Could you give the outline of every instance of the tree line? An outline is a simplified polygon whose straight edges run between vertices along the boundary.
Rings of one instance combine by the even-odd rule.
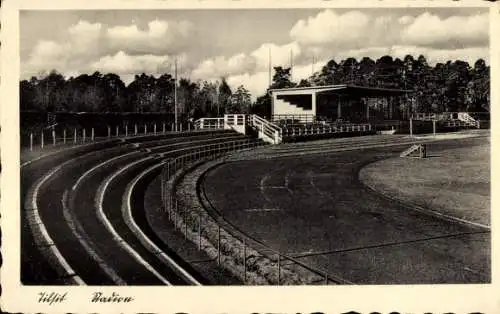
[[[251,95],[242,85],[232,91],[224,78],[216,82],[200,81],[195,82],[185,78],[177,80],[177,89],[175,89],[175,78],[169,74],[164,74],[156,78],[152,75],[143,74],[135,76],[133,81],[126,86],[119,76],[113,73],[103,74],[96,72],[91,75],[85,74],[67,79],[54,69],[49,74],[41,78],[33,77],[29,80],[20,81],[20,95],[21,111],[54,112],[131,112],[146,113],[150,112],[169,113],[175,113],[175,98],[177,98],[177,108],[179,115],[195,118],[206,116],[218,116],[228,113],[249,112],[251,105]]]
[[[483,59],[478,59],[473,66],[462,60],[449,61],[430,66],[422,54],[416,59],[410,55],[406,55],[403,60],[389,56],[384,56],[376,60],[366,57],[359,61],[354,58],[347,58],[338,63],[334,60],[330,60],[323,68],[306,79],[302,79],[297,83],[290,80],[291,74],[291,68],[275,67],[272,85],[268,89],[346,84],[370,87],[403,89],[411,91],[409,95],[410,99],[415,105],[415,112],[454,112],[458,111],[481,112],[490,111],[490,68]],[[269,115],[271,103],[268,93],[258,97],[253,110],[263,115]]]
[[[408,54],[402,59],[384,56],[376,60],[366,57],[358,61],[354,58],[347,58],[338,63],[332,59],[317,72],[305,79],[295,82],[291,80],[291,68],[275,67],[272,82],[265,93],[252,102],[250,92],[242,85],[232,91],[224,77],[215,82],[203,81],[194,81],[184,78],[179,79],[175,91],[175,78],[170,74],[164,74],[157,78],[146,74],[136,75],[131,83],[126,85],[117,74],[96,72],[91,75],[84,74],[66,79],[63,75],[54,70],[44,77],[33,77],[20,83],[21,110],[45,112],[63,111],[108,112],[156,112],[173,113],[176,96],[178,113],[191,118],[220,116],[226,113],[255,113],[269,117],[271,102],[268,93],[269,89],[344,84],[384,88],[409,89],[419,112],[468,111],[489,111],[490,97],[490,68],[483,59],[477,60],[473,66],[461,60],[449,61],[430,66],[423,55],[416,58]]]

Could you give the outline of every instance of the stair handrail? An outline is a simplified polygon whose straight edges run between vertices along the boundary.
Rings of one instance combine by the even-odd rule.
[[[252,114],[251,117],[250,121],[251,125],[257,127],[259,131],[260,132],[264,135],[268,137],[272,140],[274,144],[278,144],[282,142],[282,128],[275,124],[255,114]]]

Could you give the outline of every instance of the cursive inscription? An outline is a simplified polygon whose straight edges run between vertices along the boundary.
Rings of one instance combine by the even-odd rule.
[[[121,296],[117,293],[114,292],[110,295],[105,295],[101,292],[94,292],[91,298],[91,302],[98,303],[128,303],[134,300],[133,297],[125,297]]]
[[[50,293],[45,292],[41,292],[37,294],[39,295],[38,303],[47,303],[51,305],[55,303],[61,303],[66,300],[67,292],[63,293],[50,292]]]

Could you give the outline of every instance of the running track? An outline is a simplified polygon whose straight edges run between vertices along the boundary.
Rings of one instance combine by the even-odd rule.
[[[396,145],[392,139],[391,147],[371,148],[341,152],[326,152],[309,155],[310,151],[331,150],[332,143],[325,144],[322,148],[312,143],[301,145],[304,155],[263,160],[247,160],[228,163],[209,171],[201,183],[202,190],[216,209],[230,222],[247,234],[264,242],[273,248],[294,257],[317,268],[357,284],[424,284],[447,283],[490,283],[490,229],[445,220],[410,209],[396,202],[391,201],[367,188],[358,179],[358,172],[365,165],[380,159],[396,156],[409,145]],[[445,149],[473,145],[486,142],[486,138],[471,138],[467,139],[442,141],[429,144],[427,152],[431,155]],[[261,157],[291,153],[286,148],[270,147]],[[368,145],[380,142],[380,138],[374,137],[364,142]],[[346,144],[337,147],[348,147],[349,139],[339,141]]]

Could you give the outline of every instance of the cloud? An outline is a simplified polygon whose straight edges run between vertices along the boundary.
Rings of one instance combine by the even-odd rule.
[[[83,53],[97,53],[99,50],[100,38],[101,36],[102,24],[98,23],[90,23],[81,19],[77,24],[71,26],[68,30],[69,40],[70,40],[72,52],[80,54]]]
[[[321,12],[314,17],[310,17],[306,20],[299,20],[290,31],[290,37],[302,45],[321,45],[335,42],[338,45],[343,45],[350,44],[359,40],[366,36],[365,32],[368,28],[370,19],[366,14],[358,11],[352,11],[339,15],[335,11],[327,9]]]
[[[53,69],[59,69],[66,68],[69,56],[67,53],[70,48],[70,44],[60,44],[53,41],[40,40],[34,47],[27,61],[23,65],[24,72],[29,76],[35,76],[44,72],[48,72]]]
[[[246,73],[252,73],[268,71],[269,65],[269,54],[271,51],[272,63],[273,66],[289,66],[292,53],[294,58],[300,57],[302,51],[300,46],[295,41],[287,44],[281,45],[270,43],[263,44],[259,47],[248,54],[242,53],[236,54],[230,57],[219,56],[214,58],[210,58],[203,61],[193,70],[192,75],[197,78],[204,79],[209,79],[232,76],[242,75]]]
[[[154,55],[150,54],[142,55],[129,55],[123,51],[119,51],[114,55],[109,55],[102,57],[91,65],[91,68],[96,71],[117,73],[122,74],[136,74],[140,73],[157,74],[166,70],[170,71],[175,62],[174,57],[166,55]],[[178,66],[182,66],[186,63],[187,59],[184,55],[177,60]]]
[[[188,36],[192,25],[188,22],[169,23],[165,21],[155,20],[148,22],[148,30],[141,30],[134,24],[127,26],[119,26],[107,28],[102,23],[91,23],[85,20],[80,20],[64,31],[61,42],[42,40],[37,42],[23,66],[23,76],[27,77],[54,69],[68,76],[94,71],[109,72],[115,72],[122,75],[126,74],[147,72],[154,73],[158,71],[173,71],[173,56],[165,51],[174,51],[181,46],[182,39]],[[179,53],[178,58],[178,65],[186,67],[187,57],[186,53]],[[162,50],[164,53],[155,53]]]
[[[262,95],[268,87],[269,75],[267,71],[260,71],[252,74],[248,73],[237,75],[227,77],[227,82],[233,92],[236,90],[238,86],[243,85],[250,93],[253,102],[258,97]]]
[[[109,41],[109,45],[111,49],[126,51],[132,53],[152,53],[157,54],[166,53],[170,54],[177,53],[188,43],[189,36],[193,26],[190,22],[186,21],[174,22],[169,22],[162,20],[154,20],[149,22],[146,30],[141,29],[135,24],[124,26],[116,26],[107,29],[106,37]]]
[[[354,57],[359,60],[366,56],[376,59],[386,55],[402,58],[407,54],[416,56],[423,54],[430,64],[449,60],[460,59],[473,63],[479,58],[483,58],[488,62],[488,40],[489,18],[487,13],[444,17],[431,13],[413,14],[409,10],[403,15],[392,12],[380,14],[370,10],[362,11],[356,10],[340,12],[328,9],[309,17],[298,20],[274,42],[258,41],[257,35],[251,38],[254,45],[251,49],[226,53],[219,50],[216,54],[206,55],[211,51],[216,51],[218,37],[214,34],[196,28],[196,21],[148,20],[144,27],[137,22],[114,26],[81,20],[65,29],[52,40],[39,39],[33,46],[26,60],[22,60],[22,74],[24,78],[54,69],[66,75],[76,75],[95,71],[116,73],[129,82],[135,74],[145,73],[152,74],[166,72],[173,73],[174,54],[178,56],[178,75],[195,79],[212,80],[225,76],[233,89],[243,84],[255,97],[263,94],[268,85],[269,50],[272,56],[272,66],[290,66],[290,56],[293,51],[293,80],[297,82],[310,76],[312,69],[312,58],[316,59],[315,71],[319,71],[326,62],[333,58],[338,62],[348,57]],[[200,48],[200,35],[206,36]]]
[[[448,49],[452,48],[457,49],[475,46],[486,46],[488,41],[489,17],[488,13],[465,16],[454,16],[442,18],[437,15],[426,12],[414,17],[407,15],[398,17],[392,14],[387,14],[376,16],[372,16],[367,13],[358,11],[350,11],[339,15],[333,10],[327,9],[306,20],[299,20],[290,31],[290,37],[304,47],[321,51],[359,49],[363,47],[405,45],[425,46]]]
[[[473,45],[486,45],[488,41],[489,19],[489,14],[485,14],[468,16],[454,16],[443,19],[436,15],[426,12],[415,18],[413,22],[407,26],[402,33],[401,39],[405,42],[416,45],[433,45],[447,43],[455,43],[460,46],[465,47]]]
[[[219,56],[214,58],[207,59],[203,61],[193,70],[192,75],[197,78],[204,79],[210,79],[230,76],[247,72],[254,70],[256,65],[255,61],[252,57],[247,55],[243,53],[241,53],[228,58],[223,56]]]

